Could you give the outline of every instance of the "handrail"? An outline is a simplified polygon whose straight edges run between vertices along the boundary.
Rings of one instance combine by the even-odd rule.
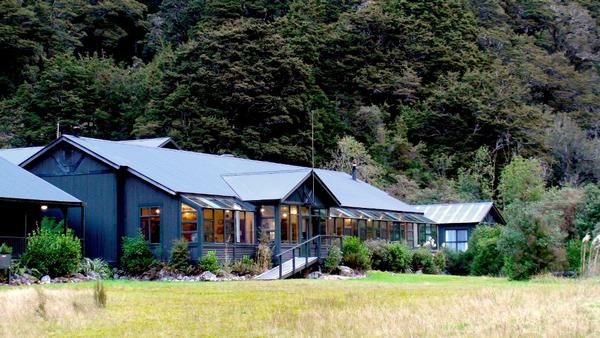
[[[343,236],[333,235],[318,235],[298,244],[293,247],[275,255],[275,259],[276,259],[278,263],[279,277],[277,278],[281,279],[283,275],[283,256],[291,252],[292,254],[292,274],[296,273],[296,250],[300,249],[303,247],[305,248],[305,252],[304,257],[306,261],[306,266],[308,263],[310,245],[316,241],[317,248],[316,249],[317,253],[317,257],[320,262],[321,258],[321,238],[340,238],[340,246],[344,245],[343,244]],[[299,256],[301,258],[301,251]]]

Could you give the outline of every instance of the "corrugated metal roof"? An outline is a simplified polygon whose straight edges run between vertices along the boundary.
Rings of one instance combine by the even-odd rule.
[[[151,147],[157,147],[155,148],[161,147],[166,144],[170,142],[173,142],[171,138],[169,137],[163,137],[159,138],[141,139],[127,140],[117,141],[117,142],[126,144]]]
[[[0,199],[6,199],[25,200],[45,202],[71,203],[76,204],[81,203],[81,201],[51,184],[16,165],[4,159],[0,159]]]
[[[242,200],[249,201],[272,200],[281,200],[288,195],[291,191],[302,183],[310,174],[310,169],[299,169],[291,171],[283,171],[256,173],[245,174],[223,175],[223,178]]]
[[[243,200],[253,201],[263,199],[281,199],[308,176],[311,168],[261,161],[178,150],[148,147],[133,144],[64,135],[63,138],[75,145],[81,147],[114,165],[129,168],[132,172],[174,193],[183,193],[237,197]],[[360,180],[354,180],[346,173],[317,169],[316,174],[343,207],[420,213],[411,206]]]
[[[419,205],[415,206],[416,209],[424,213],[425,217],[429,218],[439,224],[450,224],[473,223],[481,223],[489,212],[493,206],[493,202],[479,202],[475,203],[459,203],[441,204]]]
[[[250,160],[229,156],[212,155],[194,152],[133,145],[95,139],[65,135],[64,138],[78,145],[119,166],[128,167],[136,173],[174,192],[210,195],[238,197],[236,192],[231,188],[223,178],[223,175],[243,173],[260,173],[276,171],[286,171],[303,169],[299,167],[268,162]],[[262,189],[267,190],[279,188],[267,183]]]
[[[414,207],[395,198],[383,191],[375,187],[360,180],[353,180],[351,176],[347,173],[320,169],[315,170],[317,175],[343,207],[398,211],[403,212],[413,212],[420,213]]]
[[[25,160],[29,158],[42,149],[44,147],[26,147],[22,148],[0,149],[0,157],[14,164],[18,165],[25,161]]]

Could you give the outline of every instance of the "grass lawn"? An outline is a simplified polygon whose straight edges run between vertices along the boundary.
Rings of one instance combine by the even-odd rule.
[[[600,283],[596,280],[574,281],[549,278],[523,282],[510,282],[498,278],[408,275],[373,272],[366,279],[337,281],[325,280],[294,280],[263,282],[256,281],[208,283],[106,281],[108,304],[105,309],[96,309],[92,295],[93,283],[41,286],[22,288],[0,288],[0,337],[46,335],[71,336],[313,336],[512,336],[600,336]]]

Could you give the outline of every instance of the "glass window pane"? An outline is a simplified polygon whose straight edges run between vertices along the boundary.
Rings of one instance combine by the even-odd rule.
[[[204,220],[204,241],[207,242],[214,242],[214,224],[212,219],[208,220]]]
[[[218,243],[220,243],[224,242],[224,214],[223,210],[217,209],[214,213],[214,223],[215,227],[214,234],[214,241]]]
[[[183,232],[187,232],[196,231],[197,229],[197,223],[195,222],[191,223],[189,222],[185,222],[187,223],[182,223],[182,230]]]
[[[299,235],[299,215],[298,210],[296,206],[291,206],[290,209],[290,217],[291,235],[291,239],[292,243],[298,243]]]
[[[155,243],[160,243],[160,218],[158,217],[151,217],[150,220],[150,243],[157,244]]]
[[[445,230],[445,241],[448,242],[455,242],[456,240],[456,230]]]
[[[274,206],[262,206],[260,210],[261,212],[261,217],[268,218],[274,218],[275,216],[275,211]]]
[[[467,247],[467,243],[465,242],[458,242],[460,243],[456,243],[456,250],[459,251],[466,251]]]
[[[467,241],[468,234],[467,230],[458,230],[456,236],[457,234],[457,241],[463,241],[463,242]]]
[[[213,209],[204,209],[203,212],[204,219],[213,219]]]
[[[337,218],[336,220],[335,227],[336,225],[335,234],[340,236],[343,235],[343,225],[344,219],[340,218]]]

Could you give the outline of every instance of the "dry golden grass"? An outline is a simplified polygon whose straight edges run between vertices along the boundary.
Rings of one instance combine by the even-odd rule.
[[[0,336],[4,337],[11,336],[19,337],[39,335],[41,329],[47,326],[66,326],[74,328],[97,312],[92,290],[47,289],[39,287],[32,288],[17,288],[0,293]]]
[[[573,281],[545,278],[527,282],[509,282],[503,279],[437,276],[398,275],[374,273],[364,280],[329,281],[317,280],[298,280],[263,282],[191,283],[107,282],[108,304],[106,309],[95,309],[91,294],[92,284],[59,286],[47,291],[54,296],[57,310],[64,309],[64,313],[50,312],[47,319],[40,318],[30,309],[26,314],[14,315],[9,323],[1,326],[0,336],[56,335],[61,336],[175,336],[179,337],[200,336],[305,336],[348,337],[381,336],[432,337],[436,336],[537,337],[591,337],[600,335],[600,283],[596,280]],[[14,301],[30,308],[36,293],[30,289],[18,289],[13,291],[0,291],[0,315],[10,315],[5,301]],[[75,299],[88,300],[85,313],[70,304]]]

